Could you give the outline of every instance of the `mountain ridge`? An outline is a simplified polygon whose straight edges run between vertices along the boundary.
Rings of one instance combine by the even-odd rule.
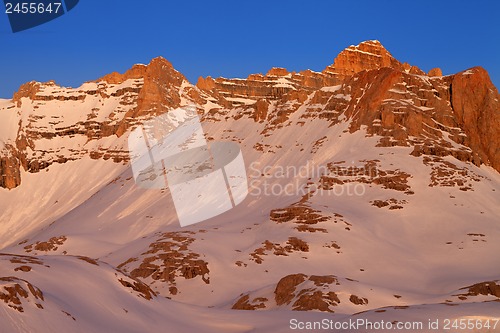
[[[149,65],[136,65],[123,74],[113,73],[75,88],[60,87],[53,82],[26,84],[12,100],[0,100],[0,260],[0,317],[8,330],[46,333],[50,331],[133,332],[156,328],[175,331],[226,332],[289,332],[289,319],[319,320],[327,313],[335,321],[363,318],[391,321],[466,318],[472,314],[484,320],[498,318],[500,296],[497,254],[500,250],[498,146],[498,93],[484,69],[477,67],[449,76],[440,76],[437,69],[428,75],[395,59],[376,41],[350,47],[324,72],[303,71],[295,73],[279,67],[244,79],[202,79],[194,86],[164,58],[154,58]],[[238,144],[244,157],[249,191],[247,198],[228,212],[194,225],[181,228],[169,188],[146,190],[135,183],[130,163],[127,135],[137,126],[157,116],[185,107],[196,108],[208,143],[228,140]],[[217,198],[217,193],[202,193],[207,203]],[[144,321],[145,312],[155,323]]]

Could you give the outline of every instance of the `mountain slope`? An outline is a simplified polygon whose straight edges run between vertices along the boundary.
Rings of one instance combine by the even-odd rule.
[[[0,306],[12,332],[35,328],[41,320],[40,311],[50,312],[51,322],[64,310],[77,320],[60,328],[100,331],[113,320],[104,312],[92,324],[91,300],[69,307],[52,299],[44,309],[35,308],[38,301],[29,284],[60,299],[69,294],[94,295],[92,300],[129,318],[131,324],[108,326],[113,330],[142,331],[148,324],[139,322],[145,312],[155,318],[171,311],[198,313],[194,319],[166,316],[158,325],[173,321],[179,330],[245,332],[255,327],[251,318],[261,318],[257,331],[287,331],[289,319],[298,317],[292,310],[313,310],[299,316],[312,319],[323,318],[313,311],[334,312],[337,319],[355,318],[363,311],[368,319],[386,315],[389,320],[427,319],[431,313],[444,318],[472,315],[494,318],[499,309],[499,266],[500,212],[499,95],[484,69],[477,67],[449,76],[440,76],[439,69],[426,74],[416,67],[398,61],[376,40],[347,48],[322,72],[291,72],[278,68],[243,79],[201,78],[194,87],[163,58],[154,58],[149,65],[136,65],[124,74],[114,73],[75,89],[59,87],[54,83],[28,83],[9,101],[0,101],[1,132],[0,194],[2,209],[0,244],[6,260],[34,261],[42,270],[2,266],[7,295],[17,283],[28,295],[22,315],[7,302]],[[129,131],[146,120],[183,106],[196,106],[208,141],[233,141],[241,146],[248,174],[249,196],[237,207],[205,222],[180,228],[169,189],[147,190],[136,186],[129,163],[127,140]],[[105,291],[113,287],[112,298],[70,285],[59,288],[46,281],[50,274],[78,274]],[[225,320],[208,324],[206,317],[216,314]],[[25,316],[25,326],[14,326],[18,316]],[[129,304],[131,314],[118,308],[121,303]],[[127,299],[130,288],[141,301]],[[81,260],[80,256],[96,260],[97,266]],[[230,309],[261,310],[251,314]],[[265,310],[279,310],[279,315],[267,314]],[[155,295],[145,300],[141,291]]]

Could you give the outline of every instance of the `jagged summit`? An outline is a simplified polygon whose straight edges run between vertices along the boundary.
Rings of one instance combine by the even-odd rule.
[[[499,136],[499,97],[485,70],[479,67],[444,77],[439,69],[430,70],[429,76],[416,67],[398,61],[378,41],[372,40],[344,49],[323,72],[310,71],[290,72],[284,68],[274,67],[265,74],[251,74],[246,79],[200,78],[195,87],[163,57],[154,58],[148,65],[137,64],[122,74],[115,72],[74,89],[61,87],[53,82],[41,83],[32,81],[23,85],[0,110],[1,114],[7,114],[15,131],[9,130],[2,146],[0,187],[15,188],[21,183],[21,169],[34,173],[55,163],[88,155],[94,158],[110,158],[124,162],[127,158],[125,150],[102,146],[98,141],[114,136],[120,137],[143,120],[187,104],[195,105],[208,118],[219,119],[219,115],[235,110],[238,114],[266,124],[263,133],[269,133],[283,126],[289,126],[294,113],[299,112],[304,119],[322,119],[333,125],[346,120],[350,120],[350,131],[354,132],[366,127],[369,134],[380,136],[382,146],[411,146],[413,155],[451,155],[461,160],[490,165],[500,171]],[[50,153],[38,143],[56,137],[70,140],[74,134],[82,135],[98,146],[68,154],[62,154],[63,148],[52,149]],[[70,107],[71,115],[65,112]]]
[[[364,70],[371,70],[386,67],[392,68],[396,70],[403,71],[414,74],[425,74],[418,68],[405,63],[404,64],[395,59],[385,47],[377,40],[372,40],[363,42],[356,46],[352,45],[344,50],[335,58],[334,63],[326,68],[323,72],[328,74],[332,74],[342,78],[349,76]]]
[[[209,76],[205,78],[199,77],[197,85],[200,89],[210,89],[214,88],[217,82],[244,80],[262,81],[279,77],[292,77],[300,85],[313,88],[337,84],[349,77],[364,70],[372,70],[387,67],[396,70],[411,74],[426,75],[423,71],[418,68],[407,63],[402,63],[393,57],[389,51],[377,40],[369,40],[356,45],[351,45],[338,54],[334,60],[333,64],[329,65],[320,73],[309,70],[305,70],[300,72],[290,72],[284,68],[276,67],[271,68],[265,75],[259,74],[251,74],[245,79],[213,78]],[[439,69],[433,69],[429,76],[440,76],[442,75]]]

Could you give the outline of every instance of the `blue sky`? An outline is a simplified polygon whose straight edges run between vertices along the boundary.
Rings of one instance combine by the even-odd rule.
[[[191,1],[143,0],[139,1],[119,0],[80,0],[78,6],[58,19],[23,32],[12,33],[3,7],[0,13],[0,97],[9,99],[22,83],[33,80],[42,81],[54,80],[63,86],[79,86],[83,81],[93,80],[113,71],[123,72],[135,63],[147,63],[156,56],[164,56],[193,83],[200,76],[246,77],[250,73],[266,72],[271,67],[278,66],[297,71],[308,68],[319,71],[332,63],[335,56],[347,46],[371,39],[378,39],[398,60],[415,65],[426,71],[434,67],[440,67],[446,75],[479,65],[487,69],[496,87],[500,87],[500,1],[305,1]]]

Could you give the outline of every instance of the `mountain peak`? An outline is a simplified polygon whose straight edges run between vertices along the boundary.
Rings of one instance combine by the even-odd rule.
[[[365,40],[367,41],[362,41],[362,42],[355,46],[356,45],[352,45],[349,47],[359,48],[364,47],[368,45],[379,47],[385,49],[385,48],[379,40]]]
[[[289,74],[290,74],[286,68],[278,67],[272,67],[266,74],[266,76],[285,76]]]
[[[367,40],[369,41],[364,41],[357,45],[352,45],[343,50],[335,59],[333,64],[325,68],[324,73],[328,74],[332,74],[341,78],[341,79],[355,74],[364,70],[369,70],[378,69],[384,67],[389,67],[401,71],[414,74],[425,75],[425,73],[416,67],[408,64],[407,63],[403,64],[393,57],[391,53],[377,40]]]
[[[153,58],[147,66],[148,67],[157,67],[161,68],[165,70],[175,70],[171,62],[161,56],[160,56]]]

